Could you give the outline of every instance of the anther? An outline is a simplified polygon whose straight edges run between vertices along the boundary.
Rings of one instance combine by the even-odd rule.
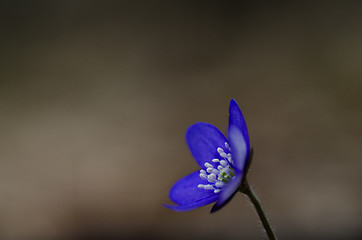
[[[207,171],[209,173],[219,174],[219,170],[217,170],[213,168],[208,168]]]
[[[206,171],[209,173],[212,173],[214,169],[213,167],[209,167],[209,169],[208,167]]]
[[[220,156],[223,158],[227,158],[227,154],[225,152],[221,152],[223,153],[220,153]]]
[[[228,150],[230,148],[229,144],[226,142],[225,141],[225,146]]]
[[[202,187],[206,190],[214,190],[215,189],[212,185],[208,184],[206,185],[205,185]]]
[[[218,159],[213,159],[212,162],[216,162],[214,163],[221,161]]]
[[[207,174],[205,173],[200,173],[199,175],[201,179],[207,179]]]
[[[221,160],[220,163],[221,166],[225,167],[229,164],[224,160]]]
[[[224,152],[224,150],[220,147],[218,147],[217,150],[218,153],[220,154]]]
[[[216,175],[214,173],[210,173],[212,174],[208,175],[208,177],[207,177],[209,182],[215,182],[216,180]]]
[[[207,162],[203,165],[207,168],[214,167],[209,163]]]
[[[218,193],[222,190],[220,189],[216,189],[215,188],[214,193]]]

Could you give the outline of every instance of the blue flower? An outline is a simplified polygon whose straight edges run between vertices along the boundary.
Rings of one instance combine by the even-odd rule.
[[[228,139],[214,126],[210,124],[200,122],[193,125],[186,131],[186,141],[191,153],[198,164],[202,169],[194,172],[187,176],[177,181],[170,190],[169,197],[176,205],[163,205],[175,211],[186,211],[198,208],[214,202],[216,202],[210,212],[214,212],[222,208],[234,195],[238,189],[248,168],[251,153],[250,148],[250,143],[246,124],[240,109],[235,100],[231,100],[229,108],[229,114]]]

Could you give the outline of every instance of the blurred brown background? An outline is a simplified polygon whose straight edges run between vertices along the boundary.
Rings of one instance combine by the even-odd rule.
[[[255,155],[249,178],[255,188],[280,239],[360,239],[362,235],[361,147],[362,133],[362,4],[338,2],[253,4],[241,2],[129,1],[114,2],[64,1],[1,1],[0,14],[0,239],[211,239],[266,239],[258,218],[244,196],[238,195],[222,211],[209,215],[210,206],[185,213],[177,213],[162,207],[161,203],[170,203],[167,193],[175,181],[198,168],[183,141],[187,126],[199,121],[210,122],[226,133],[229,100],[236,98],[246,118]]]

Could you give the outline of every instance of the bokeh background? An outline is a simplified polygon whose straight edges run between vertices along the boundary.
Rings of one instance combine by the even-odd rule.
[[[161,203],[171,203],[167,193],[175,181],[198,168],[184,143],[184,134],[189,125],[199,121],[212,123],[226,133],[229,100],[236,98],[246,119],[255,153],[249,176],[280,239],[362,239],[361,145],[362,137],[362,4],[358,2],[342,2],[261,3],[220,1],[1,1],[0,9],[0,240],[45,239],[267,239],[253,209],[244,196],[239,194],[220,212],[210,215],[208,206],[187,213],[177,213],[162,207]]]

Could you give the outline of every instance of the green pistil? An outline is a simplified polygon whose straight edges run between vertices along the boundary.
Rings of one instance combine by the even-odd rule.
[[[226,171],[222,171],[220,175],[221,179],[220,180],[225,183],[228,183],[232,178],[233,176],[234,178],[234,170],[233,168],[229,168],[228,174]]]

